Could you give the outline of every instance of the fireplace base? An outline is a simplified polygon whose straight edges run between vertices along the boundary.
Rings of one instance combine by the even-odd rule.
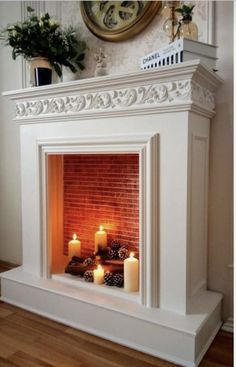
[[[188,367],[197,366],[221,326],[221,307],[222,295],[209,291],[203,291],[193,302],[193,306],[188,315],[182,315],[157,308],[148,308],[132,301],[94,291],[69,285],[53,279],[42,279],[24,271],[21,267],[1,274],[2,300],[62,323],[146,353]]]

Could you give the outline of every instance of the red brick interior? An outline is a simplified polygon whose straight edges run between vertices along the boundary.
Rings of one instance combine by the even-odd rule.
[[[73,233],[77,233],[78,237],[81,242],[82,252],[82,256],[86,257],[93,253],[94,249],[94,235],[101,223],[107,232],[108,236],[108,243],[112,240],[117,240],[128,245],[130,250],[134,251],[138,257],[139,229],[139,158],[138,154],[81,154],[79,155],[64,155],[64,232],[65,254],[67,254],[67,243],[72,237]]]

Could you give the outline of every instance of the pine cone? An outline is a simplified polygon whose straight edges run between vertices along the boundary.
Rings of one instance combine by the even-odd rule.
[[[111,249],[118,251],[121,246],[121,245],[117,240],[113,240],[111,243]]]
[[[104,279],[104,283],[109,286],[113,286],[113,274],[111,272],[107,271],[105,274]]]
[[[117,287],[123,287],[124,283],[124,275],[122,274],[115,274],[113,277],[113,285]]]
[[[111,249],[109,253],[109,258],[110,260],[117,259],[119,258],[118,251],[113,249]]]
[[[129,257],[129,250],[124,246],[123,246],[119,249],[118,254],[119,258],[122,260],[124,260]]]
[[[83,275],[85,281],[89,282],[93,282],[94,280],[94,278],[93,271],[87,270],[86,272],[85,270],[84,277]]]
[[[95,260],[93,258],[89,257],[90,258],[86,258],[83,263],[83,265],[89,266],[90,265],[95,265]]]

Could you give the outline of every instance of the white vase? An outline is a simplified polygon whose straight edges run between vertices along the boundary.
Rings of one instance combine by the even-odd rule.
[[[27,60],[28,68],[27,66],[28,72],[28,83],[27,83],[29,87],[33,87],[36,85],[35,80],[34,69],[39,67],[44,68],[46,68],[52,70],[52,67],[48,59],[44,57],[36,57]]]

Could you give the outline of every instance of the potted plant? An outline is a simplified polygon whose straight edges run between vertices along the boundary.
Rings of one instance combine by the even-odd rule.
[[[62,77],[62,66],[68,67],[73,73],[84,69],[83,61],[85,56],[86,43],[78,39],[76,31],[73,27],[62,28],[56,19],[47,13],[39,17],[34,13],[34,9],[27,7],[28,15],[27,19],[22,22],[18,22],[5,28],[2,32],[2,35],[7,45],[12,46],[12,55],[13,59],[20,55],[33,64],[33,69],[54,69],[58,76]]]
[[[198,40],[198,28],[196,24],[192,21],[193,11],[195,5],[187,6],[189,5],[184,5],[180,8],[175,9],[175,12],[180,13],[182,17],[179,21],[179,26],[178,30],[179,34],[179,37],[186,38],[194,40]]]

